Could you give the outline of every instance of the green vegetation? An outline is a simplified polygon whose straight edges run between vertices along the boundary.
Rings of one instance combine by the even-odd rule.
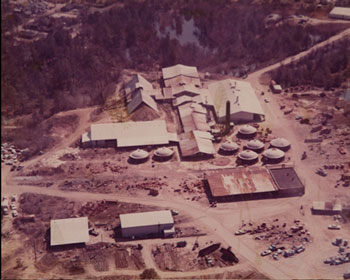
[[[303,85],[310,85],[319,87],[323,87],[327,90],[333,87],[340,87],[343,82],[350,78],[350,39],[345,39],[327,47],[314,52],[300,60],[289,65],[283,66],[271,73],[272,78],[285,87]]]
[[[106,88],[113,82],[117,82],[122,69],[130,68],[142,71],[148,71],[178,63],[198,66],[201,71],[234,72],[243,75],[253,70],[304,50],[316,43],[323,40],[345,28],[345,25],[302,25],[286,23],[265,26],[265,18],[278,10],[284,20],[289,16],[291,6],[288,1],[257,1],[235,1],[223,0],[217,1],[151,0],[149,1],[121,1],[120,5],[103,12],[90,13],[87,7],[80,9],[80,14],[77,20],[81,25],[78,35],[73,38],[68,30],[57,20],[46,20],[41,17],[40,22],[45,22],[49,32],[46,37],[35,41],[15,41],[12,35],[5,35],[6,31],[15,31],[15,26],[22,21],[16,16],[10,21],[2,20],[2,55],[1,60],[3,68],[1,85],[2,89],[2,116],[8,118],[25,114],[35,114],[40,119],[45,119],[60,111],[104,103],[107,97],[104,93]],[[175,38],[171,37],[166,28],[174,28],[177,34],[181,34],[183,21],[193,19],[197,39],[201,46],[193,43],[182,44]]]

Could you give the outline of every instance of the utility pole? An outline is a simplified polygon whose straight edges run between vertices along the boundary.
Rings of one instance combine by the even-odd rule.
[[[33,244],[34,252],[35,262],[35,264],[37,260],[36,249],[36,241],[35,243],[36,239],[34,239]]]

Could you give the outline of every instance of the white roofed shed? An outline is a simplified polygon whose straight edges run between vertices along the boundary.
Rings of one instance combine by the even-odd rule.
[[[81,217],[79,218],[74,218],[51,220],[50,223],[50,244],[51,246],[72,244],[85,243],[89,241],[88,224],[88,217]]]
[[[126,238],[135,237],[145,237],[149,235],[156,235],[163,234],[164,231],[173,229],[174,225],[173,217],[170,210],[163,210],[161,211],[156,211],[136,213],[126,214],[121,214],[120,216],[121,228],[122,236]]]

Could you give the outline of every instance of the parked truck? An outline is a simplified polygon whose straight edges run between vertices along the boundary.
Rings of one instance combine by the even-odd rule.
[[[3,199],[1,203],[1,206],[2,212],[4,215],[8,215],[9,211],[9,201],[7,197],[3,197]]]

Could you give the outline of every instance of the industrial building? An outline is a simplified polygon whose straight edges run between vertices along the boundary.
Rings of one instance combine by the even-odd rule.
[[[279,196],[291,196],[298,195],[296,196],[303,195],[305,192],[305,188],[303,183],[300,179],[295,170],[293,167],[278,167],[274,168],[269,168],[269,171],[272,177],[272,178],[277,186],[279,191]]]
[[[130,114],[133,112],[142,105],[145,105],[157,112],[158,112],[157,104],[156,103],[152,97],[141,89],[137,89],[135,93],[131,99],[127,106],[128,113]]]
[[[319,215],[332,215],[341,214],[342,210],[342,205],[339,203],[335,203],[320,201],[313,201],[312,208],[312,214]]]
[[[330,11],[329,16],[331,18],[337,19],[350,20],[350,7],[335,7]]]
[[[220,81],[211,83],[208,86],[208,87],[214,107],[216,115],[217,121],[221,123],[225,122],[226,112],[226,102],[229,101],[230,103],[230,120],[235,123],[244,123],[262,121],[264,118],[264,113],[259,102],[257,98],[254,90],[248,82],[229,79]]]
[[[163,78],[165,87],[174,87],[186,85],[192,85],[197,87],[201,87],[201,84],[197,68],[195,67],[187,66],[180,64],[178,64],[173,66],[165,68],[162,69]]]
[[[208,177],[203,181],[206,186],[209,200],[212,201],[224,202],[229,201],[236,201],[266,198],[272,197],[278,190],[266,168],[256,167],[249,168],[236,168],[219,170],[206,172]]]
[[[212,156],[216,153],[212,142],[213,136],[208,132],[206,132],[195,130],[185,133],[179,135],[179,143],[180,153],[183,158],[188,157],[208,156]]]
[[[154,121],[130,122],[99,124],[91,124],[90,132],[82,134],[82,147],[103,147],[107,146],[112,147],[131,147],[153,145],[161,145],[168,144],[171,139],[178,138],[167,131],[165,120],[156,120]]]
[[[208,123],[207,122],[207,113],[206,109],[199,104],[195,103],[187,103],[177,107],[182,127],[184,132],[189,132],[195,130],[206,131],[210,131],[210,127]]]
[[[295,171],[292,167],[286,167],[276,168],[252,167],[246,168],[240,167],[238,168],[234,168],[211,171],[207,171],[204,183],[209,201],[216,201],[221,202],[236,201],[260,199],[279,197],[300,195],[304,194],[304,186],[298,177]]]
[[[167,237],[175,234],[174,222],[172,214],[170,210],[164,210],[162,211],[158,211],[124,214],[120,214],[121,231],[122,237],[127,238],[141,238],[155,236],[162,236]]]
[[[81,217],[79,218],[74,218],[51,220],[50,223],[50,245],[52,246],[74,244],[81,244],[85,243],[89,241],[88,224],[88,217]]]

